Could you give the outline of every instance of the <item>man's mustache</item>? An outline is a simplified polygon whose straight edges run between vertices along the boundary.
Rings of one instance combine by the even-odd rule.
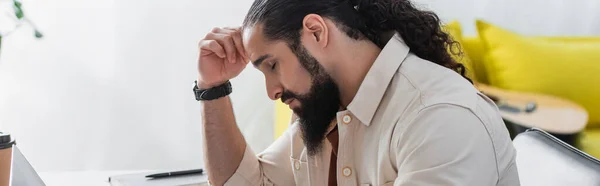
[[[293,99],[299,100],[299,98],[298,94],[291,92],[286,90],[282,92],[281,100],[284,104],[286,101],[286,100],[294,98]]]

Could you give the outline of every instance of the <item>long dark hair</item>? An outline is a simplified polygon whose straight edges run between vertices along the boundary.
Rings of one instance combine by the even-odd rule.
[[[461,55],[459,43],[453,40],[451,36],[442,30],[440,18],[434,13],[430,11],[418,10],[410,0],[255,0],[250,9],[243,23],[244,29],[259,23],[263,24],[263,32],[268,40],[282,40],[287,42],[291,50],[296,53],[300,50],[300,33],[304,17],[309,14],[316,14],[333,20],[337,26],[350,37],[358,40],[367,38],[382,49],[387,42],[385,35],[391,32],[397,32],[408,46],[412,53],[423,59],[427,60],[453,70],[471,82],[469,78],[465,76],[466,70],[464,65],[455,61],[450,54]]]

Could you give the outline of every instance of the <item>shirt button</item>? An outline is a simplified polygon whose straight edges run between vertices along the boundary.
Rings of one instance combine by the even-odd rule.
[[[345,124],[349,124],[352,120],[351,116],[349,115],[344,115],[342,119]]]
[[[294,164],[294,168],[297,170],[301,169],[300,168],[300,163],[297,161],[295,161]]]
[[[345,167],[343,170],[343,172],[342,172],[345,177],[347,177],[351,176],[352,172],[352,171],[349,167]]]

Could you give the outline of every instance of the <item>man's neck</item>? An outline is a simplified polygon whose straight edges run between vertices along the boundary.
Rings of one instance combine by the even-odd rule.
[[[339,60],[340,60],[333,75],[333,77],[339,88],[341,96],[341,103],[344,108],[350,104],[354,98],[362,82],[376,59],[380,55],[381,50],[378,46],[371,42],[366,40],[360,41],[352,41],[342,47],[343,50],[339,50],[339,54],[336,56],[340,56]]]

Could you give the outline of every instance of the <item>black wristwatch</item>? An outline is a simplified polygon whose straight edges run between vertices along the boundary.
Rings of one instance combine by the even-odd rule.
[[[195,96],[196,100],[199,101],[204,101],[213,100],[229,95],[232,91],[232,87],[230,82],[228,81],[218,86],[206,89],[199,89],[197,85],[197,81],[195,81],[193,89]]]

